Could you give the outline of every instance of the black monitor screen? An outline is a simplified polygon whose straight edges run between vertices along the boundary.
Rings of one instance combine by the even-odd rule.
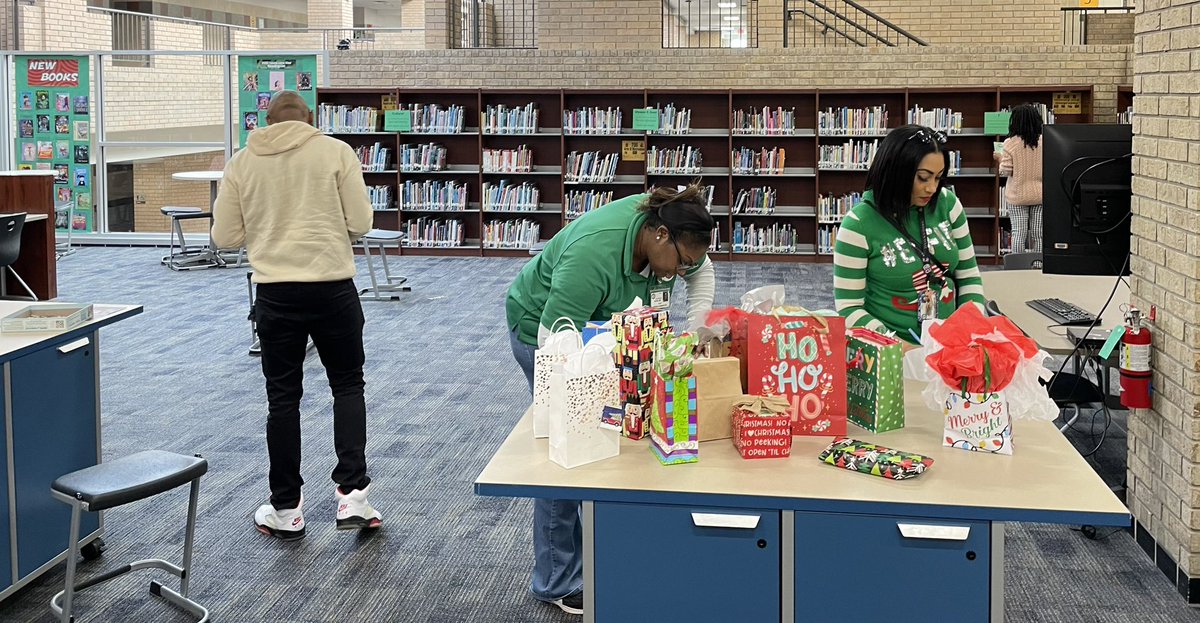
[[[1128,124],[1051,124],[1043,127],[1043,272],[1058,274],[1104,275],[1128,274],[1127,256],[1130,248],[1130,219],[1132,130]]]

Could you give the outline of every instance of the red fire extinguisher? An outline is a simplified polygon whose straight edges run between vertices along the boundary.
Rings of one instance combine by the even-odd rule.
[[[1149,328],[1142,325],[1142,317],[1139,309],[1131,308],[1126,315],[1126,329],[1121,338],[1119,355],[1120,403],[1127,408],[1151,408],[1151,368],[1150,364],[1152,345],[1152,337]]]

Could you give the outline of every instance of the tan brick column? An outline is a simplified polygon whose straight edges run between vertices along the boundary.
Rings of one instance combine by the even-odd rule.
[[[454,0],[425,0],[424,9],[425,49],[449,49],[449,2]]]
[[[1192,578],[1200,577],[1200,70],[1200,2],[1178,0],[1144,0],[1139,3],[1134,52],[1135,117],[1131,284],[1138,307],[1159,306],[1153,357],[1155,396],[1153,409],[1132,412],[1129,420],[1128,503],[1141,529],[1149,533],[1180,571]]]
[[[353,0],[308,0],[307,4],[308,10],[308,28],[329,29],[347,29],[353,27]]]

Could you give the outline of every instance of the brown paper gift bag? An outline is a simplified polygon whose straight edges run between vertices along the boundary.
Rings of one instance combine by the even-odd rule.
[[[735,356],[711,359],[695,359],[693,373],[696,379],[697,403],[697,427],[699,442],[732,438],[731,421],[734,403],[742,398],[744,393],[741,382],[741,363]]]

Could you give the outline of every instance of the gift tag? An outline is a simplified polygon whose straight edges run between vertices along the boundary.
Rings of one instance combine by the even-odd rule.
[[[661,309],[665,309],[669,307],[670,299],[670,289],[657,289],[650,292],[650,307]]]
[[[621,425],[623,412],[620,407],[609,406],[605,406],[602,412],[601,423],[598,427],[619,432],[623,429]]]
[[[1119,341],[1126,331],[1126,325],[1119,325],[1111,331],[1108,338],[1100,349],[1099,354],[1102,359],[1107,359]]]

